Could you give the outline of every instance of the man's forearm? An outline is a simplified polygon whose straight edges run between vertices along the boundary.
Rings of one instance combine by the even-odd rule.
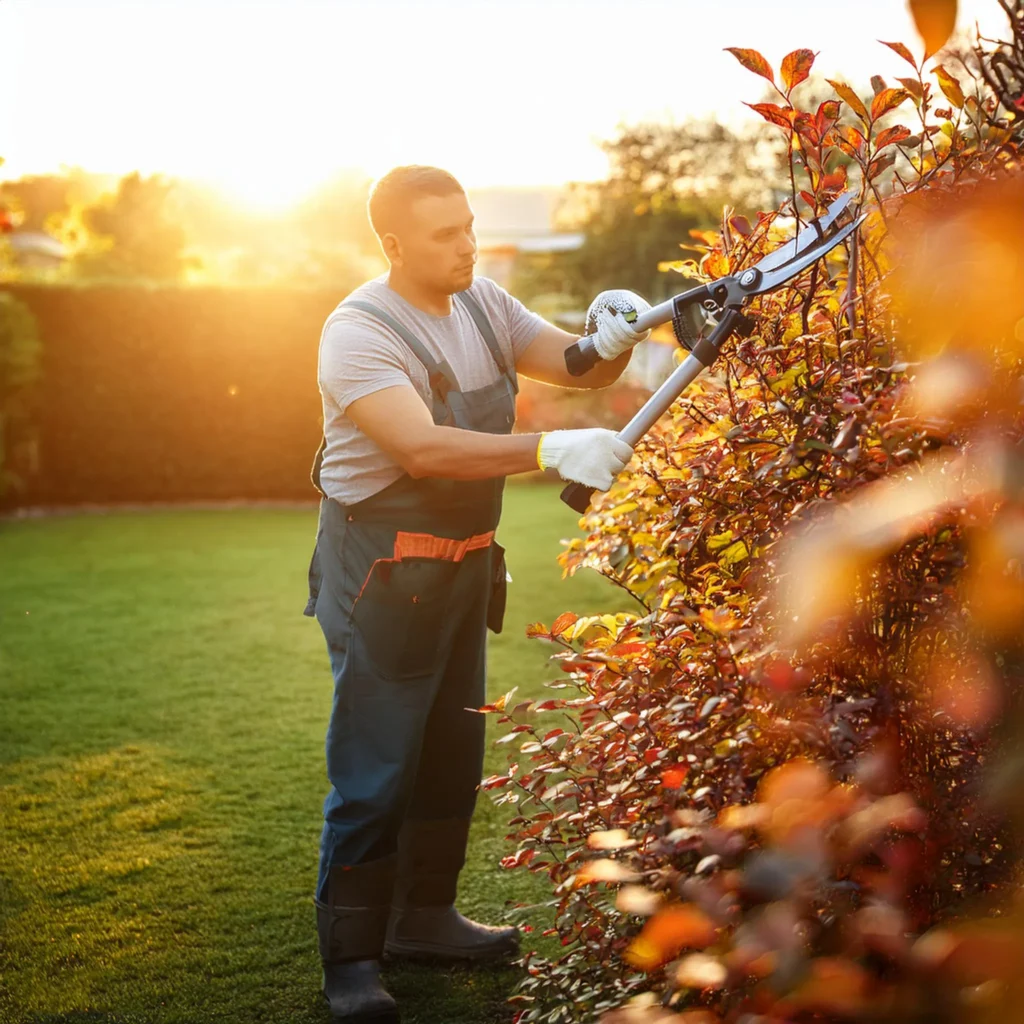
[[[538,470],[537,450],[541,434],[504,435],[433,425],[430,429],[424,430],[422,438],[405,453],[404,468],[413,477],[440,477],[463,480],[484,479]]]
[[[618,380],[624,371],[631,358],[633,349],[629,349],[613,360],[601,360],[585,374],[578,378],[580,388],[595,389],[606,387]]]

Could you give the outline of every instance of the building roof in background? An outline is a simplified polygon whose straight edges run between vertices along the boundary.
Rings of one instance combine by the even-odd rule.
[[[476,216],[476,236],[481,249],[513,249],[523,252],[541,252],[566,251],[578,248],[583,242],[583,234],[555,231],[555,215],[565,190],[556,188],[520,189],[506,188],[468,189],[468,196]]]
[[[40,255],[55,259],[63,259],[67,253],[65,247],[61,242],[45,232],[33,231],[21,231],[17,230],[7,235],[8,242],[17,255]]]

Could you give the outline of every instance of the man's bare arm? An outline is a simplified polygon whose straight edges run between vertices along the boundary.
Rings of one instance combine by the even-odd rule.
[[[391,456],[412,478],[441,477],[464,480],[484,479],[538,470],[537,453],[540,434],[502,435],[435,425],[428,409],[416,391],[410,385],[387,388],[357,400],[347,407],[346,414],[360,430]]]
[[[602,360],[584,375],[576,377],[569,374],[565,365],[565,349],[577,341],[579,337],[550,324],[546,323],[516,363],[516,371],[527,377],[549,384],[564,387],[581,389],[592,389],[605,387],[615,382],[626,368],[631,355],[631,349],[613,360]]]

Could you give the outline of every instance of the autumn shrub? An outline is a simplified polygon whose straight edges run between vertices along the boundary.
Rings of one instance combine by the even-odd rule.
[[[515,997],[519,1023],[593,1020],[698,1024],[862,1019],[936,1021],[1003,1018],[1018,999],[1024,949],[1017,920],[1016,842],[999,796],[1021,792],[1014,733],[1019,630],[1024,619],[1024,465],[1020,461],[1024,293],[1024,188],[1019,131],[980,71],[985,54],[965,55],[958,77],[941,61],[928,72],[901,43],[888,43],[914,71],[893,87],[876,76],[870,98],[834,81],[836,98],[802,111],[793,94],[812,69],[811,51],[797,49],[782,61],[777,102],[753,107],[786,134],[792,156],[790,201],[753,222],[725,215],[719,231],[698,235],[707,252],[687,273],[715,279],[755,262],[844,189],[853,188],[868,218],[854,242],[750,307],[756,333],[728,347],[714,374],[698,380],[640,446],[630,471],[585,519],[590,532],[563,555],[566,573],[592,565],[635,598],[636,612],[579,618],[570,612],[529,632],[553,645],[563,676],[547,700],[515,703],[512,693],[485,709],[511,728],[501,739],[519,751],[507,771],[482,783],[514,815],[506,867],[544,874],[551,882],[551,928],[565,952],[554,960],[528,954],[528,977]],[[775,73],[756,50],[732,50],[744,65],[775,84]],[[913,115],[916,129],[890,123],[896,113]]]

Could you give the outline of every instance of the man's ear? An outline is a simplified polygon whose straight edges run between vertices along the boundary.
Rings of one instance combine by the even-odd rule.
[[[396,235],[392,233],[386,233],[380,240],[381,247],[389,263],[393,266],[401,266],[403,261],[401,246]]]

